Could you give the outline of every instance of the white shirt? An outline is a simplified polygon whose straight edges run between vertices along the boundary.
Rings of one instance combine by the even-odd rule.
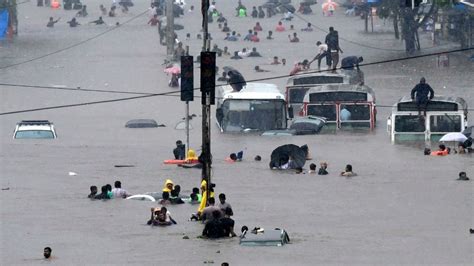
[[[248,57],[251,51],[244,51],[246,52],[241,51],[237,53],[239,54],[238,55],[242,57]]]
[[[121,188],[114,188],[112,189],[113,197],[116,198],[123,198],[127,196],[128,195],[127,191]]]
[[[321,54],[322,54],[328,50],[328,45],[326,44],[320,44],[318,47],[318,53]]]
[[[209,6],[208,12],[209,11],[210,12],[214,12],[214,11],[216,8],[216,6],[212,4]]]
[[[351,114],[346,108],[342,108],[344,109],[341,109],[340,114],[340,120],[343,121],[347,121],[351,119]]]

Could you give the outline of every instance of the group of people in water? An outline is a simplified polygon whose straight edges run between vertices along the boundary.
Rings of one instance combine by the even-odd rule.
[[[107,184],[101,187],[101,191],[99,194],[97,186],[91,186],[90,189],[90,194],[87,196],[92,200],[106,200],[116,198],[125,198],[131,195],[127,191],[121,187],[121,181],[115,181],[114,184],[114,188],[109,184]]]
[[[112,17],[116,17],[116,11],[118,6],[120,6],[123,13],[128,13],[128,7],[133,6],[133,3],[129,1],[124,1],[118,2],[114,0],[109,11],[103,5],[99,5],[99,9],[102,16],[95,20],[88,22],[88,24],[102,25],[106,24],[102,17],[105,16]],[[74,3],[74,8],[66,8],[70,1],[66,1],[64,9],[68,10],[71,9],[79,9],[76,14],[71,20],[66,22],[71,27],[76,27],[82,24],[78,22],[77,18],[83,18],[88,17],[89,14],[87,9],[87,5],[82,5],[79,0]],[[51,16],[46,26],[49,28],[53,28],[55,24],[59,22],[61,18],[55,19]],[[43,6],[42,1],[38,0],[38,6]],[[117,21],[115,25],[120,25]]]

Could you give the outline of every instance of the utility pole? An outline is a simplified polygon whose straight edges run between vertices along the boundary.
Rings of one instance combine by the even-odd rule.
[[[206,195],[207,201],[210,197],[211,183],[211,166],[212,162],[210,136],[211,110],[211,105],[215,100],[211,97],[214,96],[215,84],[215,53],[209,53],[210,47],[208,28],[208,18],[209,0],[201,0],[202,2],[201,10],[203,18],[202,28],[203,26],[203,45],[201,55],[201,77],[202,107],[202,158],[203,160],[202,177],[207,182]]]
[[[173,4],[173,0],[166,0],[166,12],[165,12],[167,20],[166,38],[167,52],[168,60],[172,60],[173,59],[174,51],[174,44],[175,40],[174,35],[174,23]]]

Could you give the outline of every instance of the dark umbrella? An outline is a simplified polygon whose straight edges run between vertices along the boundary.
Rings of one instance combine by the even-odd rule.
[[[271,155],[271,159],[270,166],[271,168],[275,167],[279,167],[287,163],[290,157],[292,157],[294,164],[295,167],[303,167],[305,163],[306,159],[305,152],[300,147],[293,144],[287,144],[279,147],[274,150]]]
[[[226,66],[223,68],[229,77],[229,83],[235,91],[240,91],[245,85],[246,87],[246,82],[244,78],[240,72],[234,68],[232,67]]]
[[[472,134],[474,130],[474,126],[471,126],[467,128],[461,133],[463,134],[467,137],[470,138],[468,137],[472,137]]]

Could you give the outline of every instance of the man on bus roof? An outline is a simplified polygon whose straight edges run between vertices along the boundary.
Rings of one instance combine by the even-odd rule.
[[[423,107],[424,112],[424,116],[426,116],[426,110],[429,100],[433,99],[434,95],[434,91],[429,84],[427,84],[425,79],[426,78],[422,77],[419,84],[418,84],[412,89],[411,94],[411,99],[416,101],[417,106],[418,108],[419,116],[421,116],[421,108]]]

